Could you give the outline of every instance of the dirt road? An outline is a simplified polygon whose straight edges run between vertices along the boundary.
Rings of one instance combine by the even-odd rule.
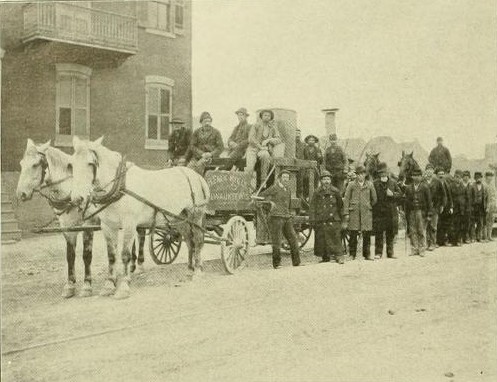
[[[343,264],[318,264],[311,254],[304,255],[304,267],[292,268],[288,257],[285,268],[276,271],[269,268],[271,258],[266,254],[251,255],[248,268],[236,276],[224,276],[219,260],[208,261],[203,278],[190,281],[183,264],[156,268],[147,257],[148,271],[132,281],[132,298],[122,301],[100,297],[64,299],[59,297],[65,278],[65,263],[62,238],[31,238],[15,245],[2,248],[2,381],[320,381],[497,381],[497,305],[497,247],[495,243],[470,245],[458,248],[442,248],[424,258],[404,256],[402,242],[398,246],[399,260],[356,261]],[[97,238],[94,265],[95,295],[104,281],[106,258],[100,253],[103,245]]]

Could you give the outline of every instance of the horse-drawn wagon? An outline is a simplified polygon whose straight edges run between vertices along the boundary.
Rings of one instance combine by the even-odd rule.
[[[205,220],[202,229],[205,236],[204,242],[208,244],[215,244],[220,246],[220,253],[226,272],[232,274],[244,267],[246,258],[250,251],[250,221],[255,226],[255,241],[257,245],[265,245],[271,242],[269,234],[267,215],[267,204],[263,201],[257,201],[252,198],[252,179],[248,173],[241,171],[228,171],[216,170],[225,166],[222,158],[210,163],[204,177],[210,189],[210,199],[206,212]],[[145,199],[135,194],[131,195],[149,205],[155,209],[154,225],[146,226],[140,225],[137,230],[143,233],[138,235],[139,243],[134,243],[132,253],[133,257],[143,258],[144,234],[149,233],[149,252],[155,264],[171,264],[177,257],[181,247],[182,239],[181,235],[172,225],[168,223],[170,214],[158,206],[152,205]],[[269,182],[284,169],[291,172],[291,185],[292,193],[291,208],[294,214],[293,219],[296,231],[299,235],[299,241],[301,248],[308,242],[312,230],[308,220],[305,198],[296,194],[296,178],[304,171],[308,172],[309,190],[311,196],[313,192],[315,171],[317,167],[317,162],[285,158],[275,158],[273,162],[274,167],[268,179],[264,180],[263,184]]]

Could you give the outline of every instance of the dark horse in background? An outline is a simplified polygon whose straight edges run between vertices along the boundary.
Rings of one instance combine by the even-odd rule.
[[[409,155],[402,150],[402,156],[398,162],[399,170],[399,175],[398,184],[403,193],[405,192],[405,188],[413,182],[412,176],[413,170],[422,170],[418,163],[413,156],[413,151]],[[401,206],[401,213],[406,226],[406,236],[409,235],[409,226],[407,217],[405,215],[405,206],[403,203]]]
[[[380,153],[366,153],[366,158],[364,162],[364,168],[365,166],[367,176],[366,177],[368,180],[373,181],[379,179],[378,169],[381,161],[379,160]],[[398,177],[389,170],[389,177],[397,182]]]

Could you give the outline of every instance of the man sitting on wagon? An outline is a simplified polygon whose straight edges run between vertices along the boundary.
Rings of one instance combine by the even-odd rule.
[[[248,124],[247,119],[249,115],[246,108],[242,107],[235,112],[237,116],[239,121],[238,125],[234,127],[233,131],[228,141],[228,157],[231,159],[226,167],[227,170],[231,169],[236,162],[245,156],[247,148],[249,144],[249,136],[250,130],[252,126]]]
[[[247,163],[246,171],[252,173],[253,173],[257,159],[260,159],[261,169],[261,182],[264,182],[268,174],[270,165],[276,146],[282,143],[278,129],[274,122],[274,113],[270,110],[262,110],[259,114],[261,121],[255,124],[250,131],[249,138],[249,144],[246,155]]]
[[[213,158],[219,157],[224,147],[223,141],[220,132],[211,125],[212,118],[208,112],[203,112],[200,117],[200,122],[202,126],[195,131],[192,136],[189,151],[189,155],[191,159],[189,166],[203,175],[205,167]]]
[[[189,147],[192,134],[191,129],[185,127],[185,123],[179,118],[173,118],[171,122],[173,126],[173,130],[169,139],[169,145],[168,150],[171,156],[171,158],[174,164],[178,164],[179,159],[187,155],[187,151]]]

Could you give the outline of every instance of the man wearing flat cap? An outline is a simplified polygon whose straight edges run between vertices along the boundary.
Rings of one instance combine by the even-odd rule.
[[[211,115],[207,112],[203,112],[200,117],[201,128],[196,129],[192,136],[190,148],[193,158],[193,159],[198,160],[202,159],[208,161],[219,156],[223,150],[224,146],[220,132],[211,125],[212,121]]]
[[[363,166],[357,166],[355,171],[357,178],[352,182],[347,185],[344,197],[344,216],[350,236],[349,249],[351,258],[355,260],[357,249],[357,238],[360,231],[363,238],[362,255],[368,260],[374,260],[374,255],[371,257],[370,248],[370,238],[373,227],[372,219],[372,209],[377,201],[377,196],[373,184],[365,179],[366,171]]]
[[[428,160],[436,169],[440,167],[444,169],[445,173],[450,173],[452,165],[452,160],[450,152],[443,144],[443,138],[438,136],[437,141],[437,145],[430,153]]]
[[[190,144],[192,133],[191,129],[185,127],[185,124],[183,120],[179,118],[173,118],[171,122],[173,130],[169,138],[168,146],[168,150],[171,156],[172,161],[176,164],[181,157],[185,157]]]
[[[411,246],[411,255],[416,255],[424,257],[426,244],[425,239],[425,235],[426,231],[425,222],[429,220],[431,216],[432,206],[430,191],[428,185],[422,181],[422,173],[421,169],[417,168],[413,170],[412,175],[413,183],[406,186],[405,193],[405,198],[406,214],[408,221]]]
[[[267,177],[273,156],[274,148],[282,142],[277,126],[273,122],[274,118],[274,114],[272,110],[262,110],[259,114],[260,120],[251,128],[248,139],[249,143],[246,155],[247,163],[246,171],[253,174],[257,160],[260,159],[261,169],[261,182],[264,182]]]
[[[324,154],[324,163],[325,169],[329,171],[332,175],[332,184],[342,192],[345,178],[345,172],[347,160],[344,150],[338,145],[338,139],[336,134],[331,134],[329,138],[329,145]]]
[[[497,211],[497,194],[495,185],[494,174],[492,171],[487,171],[485,174],[485,184],[487,191],[487,207],[486,214],[485,239],[488,241],[493,241],[492,236],[492,232],[494,221],[494,215]]]
[[[311,198],[309,212],[309,220],[314,229],[315,234],[314,245],[314,254],[322,258],[322,262],[329,262],[332,256],[339,264],[344,264],[344,249],[342,245],[341,234],[344,220],[343,203],[339,190],[334,187],[331,183],[331,174],[324,169],[321,173],[321,184],[317,189]]]
[[[229,169],[240,159],[245,155],[249,143],[248,140],[250,130],[252,126],[248,124],[247,119],[249,115],[246,108],[243,107],[238,109],[235,113],[237,115],[239,123],[235,126],[231,135],[228,140],[228,153],[230,160],[231,158],[230,164],[227,169]]]
[[[386,240],[386,254],[388,258],[395,258],[394,251],[394,239],[398,231],[398,213],[397,206],[402,197],[402,193],[398,185],[394,180],[390,179],[388,168],[386,163],[380,162],[377,170],[378,178],[373,182],[377,197],[377,201],[373,208],[373,223],[375,239],[375,258],[381,258],[383,254],[383,250],[384,236]]]
[[[477,242],[482,242],[483,239],[485,218],[488,204],[488,194],[485,186],[482,181],[483,176],[481,172],[474,172],[474,179],[475,181],[471,187],[472,212],[473,214],[473,224],[474,236]]]
[[[201,127],[194,131],[192,135],[190,146],[188,150],[188,158],[189,160],[188,167],[199,173],[200,175],[204,175],[206,167],[213,159],[219,157],[219,156],[223,150],[224,146],[220,132],[211,125],[212,118],[208,112],[203,112],[200,117]]]
[[[290,180],[290,173],[285,170],[280,172],[276,181],[271,187],[260,193],[260,197],[255,197],[264,199],[270,202],[272,206],[271,210],[269,214],[270,220],[270,226],[272,245],[272,256],[273,266],[276,270],[281,267],[281,250],[282,234],[289,244],[293,267],[300,265],[300,257],[298,239],[294,229],[293,220],[290,208],[291,199]]]

